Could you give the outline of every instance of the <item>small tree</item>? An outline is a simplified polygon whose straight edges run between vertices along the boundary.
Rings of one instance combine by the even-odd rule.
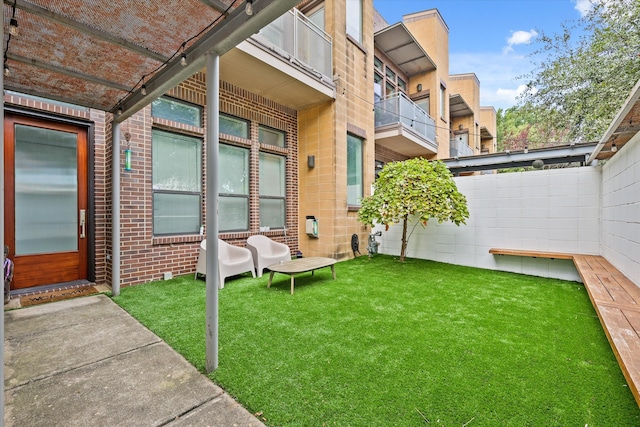
[[[428,218],[434,217],[441,223],[445,221],[452,221],[458,226],[469,217],[465,196],[459,192],[450,172],[444,163],[437,161],[430,161],[420,158],[416,158],[400,162],[392,162],[385,165],[374,185],[375,189],[373,195],[363,198],[358,214],[359,221],[367,225],[385,224],[387,231],[390,225],[403,221],[402,243],[400,257],[401,262],[405,261],[407,242],[407,224],[410,216],[416,216],[422,226],[426,226]]]

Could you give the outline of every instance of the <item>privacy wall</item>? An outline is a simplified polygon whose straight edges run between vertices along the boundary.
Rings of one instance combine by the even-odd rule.
[[[572,261],[493,255],[489,253],[489,248],[501,248],[591,254],[600,254],[600,241],[601,167],[596,167],[573,168],[459,177],[455,178],[458,188],[467,198],[470,215],[466,225],[458,227],[451,223],[438,224],[436,220],[430,220],[425,228],[413,221],[409,226],[408,256],[455,264],[571,280],[580,280]],[[397,225],[382,233],[380,253],[399,255],[402,227]]]
[[[628,277],[640,286],[640,133],[638,133],[608,162],[602,168],[603,183],[601,235],[601,254],[613,264]]]

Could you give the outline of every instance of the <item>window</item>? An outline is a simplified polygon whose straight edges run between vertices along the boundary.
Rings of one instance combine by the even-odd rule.
[[[395,72],[388,67],[386,67],[385,73],[387,78],[391,80],[393,82],[395,82],[396,76]]]
[[[313,10],[313,11],[307,14],[307,16],[311,22],[317,26],[320,29],[324,31],[325,27],[325,13],[324,6],[320,6],[317,10]]]
[[[249,124],[246,120],[240,119],[236,117],[220,114],[219,117],[219,132],[225,134],[247,139],[249,138]]]
[[[166,97],[162,97],[152,101],[152,116],[154,117],[161,118],[198,127],[202,127],[202,107],[191,104],[178,100]]]
[[[382,71],[383,69],[383,63],[379,58],[374,56],[374,67],[378,70]]]
[[[153,200],[153,235],[160,235],[198,233],[201,223],[201,159],[202,141],[198,138],[153,129],[152,134],[152,155],[153,159],[152,174]]]
[[[355,136],[348,134],[347,137],[347,205],[360,205],[363,194],[363,156],[362,152],[363,146],[363,140]]]
[[[382,85],[383,77],[377,73],[374,73],[374,101],[378,101],[382,99],[383,97],[382,91],[383,91]]]
[[[260,225],[262,227],[268,226],[272,229],[281,229],[285,227],[285,222],[286,210],[285,157],[277,155],[261,152],[259,155],[259,163]]]
[[[441,83],[440,88],[440,116],[441,118],[445,118],[445,87]]]
[[[362,43],[362,0],[346,0],[346,31],[348,35],[349,35],[359,43]]]
[[[396,93],[396,89],[394,85],[388,82],[387,82],[385,87],[386,91],[386,96],[388,96],[392,95]]]
[[[397,79],[398,88],[405,92],[406,92],[407,89],[406,82],[399,77]]]
[[[220,144],[219,149],[219,231],[235,231],[248,230],[249,226],[249,150],[244,148],[224,144]]]
[[[260,143],[272,145],[284,148],[285,146],[285,133],[281,131],[273,129],[263,126],[259,126],[259,141]]]
[[[426,112],[428,114],[430,114],[430,99],[429,97],[425,97],[418,100],[415,100],[416,105]]]

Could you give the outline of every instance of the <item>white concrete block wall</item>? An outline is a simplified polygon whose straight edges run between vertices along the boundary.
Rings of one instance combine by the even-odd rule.
[[[408,231],[410,236],[407,256],[456,264],[571,280],[580,280],[572,261],[565,260],[536,259],[527,257],[495,256],[489,253],[491,247],[543,251],[600,254],[600,221],[601,173],[599,167],[585,167],[463,177],[455,178],[458,188],[467,198],[470,215],[466,225],[458,227],[451,223],[438,224],[436,220],[430,220],[426,228],[411,222]],[[400,255],[401,225],[396,225],[385,231],[380,239],[380,252],[393,255]]]
[[[601,254],[640,287],[640,133],[633,138],[611,159],[602,167],[603,185],[601,233]]]

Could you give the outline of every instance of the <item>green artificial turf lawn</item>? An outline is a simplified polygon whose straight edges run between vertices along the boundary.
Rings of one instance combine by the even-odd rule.
[[[580,426],[640,426],[640,411],[625,381],[583,286],[578,283],[465,267],[414,259],[400,264],[394,257],[379,255],[371,259],[365,256],[336,264],[337,281],[333,281],[329,267],[296,277],[295,295],[289,293],[289,276],[276,274],[271,288],[266,288],[268,273],[258,279],[247,277],[230,279],[219,293],[219,368],[209,377],[270,426]],[[205,281],[188,276],[123,289],[114,300],[204,372],[205,362]]]

